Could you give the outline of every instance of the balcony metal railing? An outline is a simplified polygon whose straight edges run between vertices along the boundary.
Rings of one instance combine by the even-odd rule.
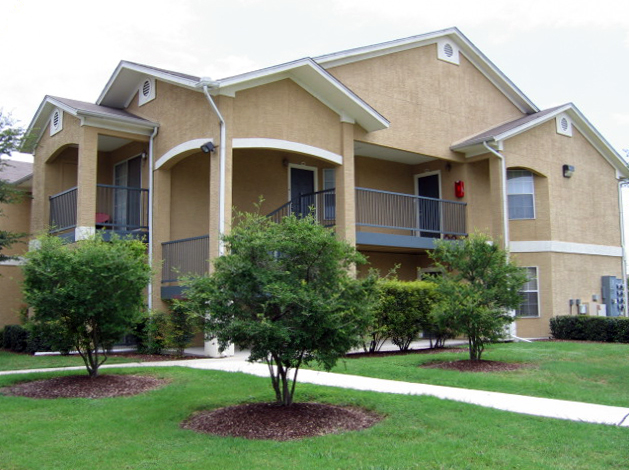
[[[162,283],[177,282],[180,277],[187,275],[203,275],[209,273],[209,235],[176,240],[162,243]]]
[[[356,226],[404,231],[407,235],[434,238],[466,236],[466,203],[370,189],[364,188],[356,188]]]
[[[119,232],[148,231],[148,214],[149,194],[148,189],[98,184],[97,189],[95,224],[97,228],[114,230]],[[50,205],[50,214],[49,223],[51,227],[51,233],[56,233],[76,227],[77,223],[77,188],[75,187],[49,197]]]
[[[333,227],[336,223],[336,202],[335,190],[334,188],[298,196],[266,216],[278,223],[282,218],[291,214],[306,215],[313,213],[317,221],[322,225],[326,227]]]
[[[50,233],[56,233],[76,227],[77,211],[77,188],[75,187],[49,197],[50,207],[49,220],[49,224],[51,228]]]

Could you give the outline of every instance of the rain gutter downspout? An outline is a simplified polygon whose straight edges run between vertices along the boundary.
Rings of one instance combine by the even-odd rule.
[[[621,269],[623,285],[625,311],[622,316],[629,316],[628,312],[629,308],[628,300],[629,294],[627,291],[627,260],[626,247],[625,232],[624,213],[622,191],[622,187],[629,185],[629,178],[620,178],[618,181],[618,192],[619,210],[622,257],[622,267]]]
[[[153,242],[154,234],[153,211],[154,187],[154,138],[156,137],[159,128],[156,126],[149,140],[149,153],[148,157],[149,163],[149,196],[148,219],[149,226],[148,237],[148,259],[149,265],[152,271],[153,265]],[[153,296],[153,277],[152,275],[148,285],[148,305],[149,313],[152,309],[153,305],[152,294]]]
[[[220,126],[219,165],[219,243],[218,247],[220,256],[224,255],[224,245],[222,237],[223,237],[225,230],[225,209],[224,205],[225,199],[225,188],[226,178],[225,174],[226,146],[226,128],[225,121],[209,92],[208,85],[216,86],[216,82],[205,80],[201,80],[200,83],[202,85],[203,91],[209,103],[219,120]]]
[[[485,140],[482,145],[500,160],[501,170],[501,194],[503,218],[504,246],[508,262],[509,259],[509,253],[510,239],[509,230],[508,207],[507,182],[507,177],[506,164],[504,156],[488,145]],[[514,320],[509,327],[509,335],[513,338],[519,341],[532,342],[532,341],[516,336],[517,331],[516,328],[516,323]],[[516,316],[513,312],[512,316]]]

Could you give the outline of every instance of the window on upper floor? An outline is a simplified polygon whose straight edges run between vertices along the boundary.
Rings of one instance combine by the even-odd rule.
[[[524,170],[507,170],[507,185],[509,217],[510,220],[519,219],[535,219],[535,214],[534,181],[534,176],[530,171]]]
[[[538,271],[537,267],[527,267],[524,268],[527,272],[529,280],[522,288],[520,291],[523,301],[519,308],[516,309],[515,314],[518,317],[539,317],[539,299],[538,276]]]

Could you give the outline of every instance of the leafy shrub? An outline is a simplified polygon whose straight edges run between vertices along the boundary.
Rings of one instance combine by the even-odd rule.
[[[557,339],[590,341],[607,342],[614,342],[629,343],[629,319],[618,317],[607,317],[585,316],[560,316],[551,318],[550,323],[550,327],[552,336]]]
[[[153,311],[136,326],[136,333],[138,340],[137,351],[142,354],[161,354],[167,346],[167,315],[165,312]]]
[[[174,349],[178,355],[182,355],[185,349],[190,343],[194,336],[196,331],[200,331],[201,325],[199,319],[189,315],[186,310],[184,303],[176,301],[170,306],[170,315],[167,316],[167,321],[166,344],[168,348]]]
[[[4,328],[0,328],[0,349],[3,349],[4,347]]]
[[[383,336],[387,336],[401,350],[408,350],[411,342],[417,338],[422,331],[430,327],[429,315],[435,299],[434,284],[424,281],[404,281],[387,279],[380,281],[378,286],[379,302],[375,314],[377,321],[383,330]]]
[[[20,325],[6,325],[4,329],[3,340],[3,344],[6,349],[16,352],[25,352],[27,348],[28,336],[28,330]]]
[[[441,311],[434,310],[429,313],[427,328],[424,331],[424,337],[429,339],[430,343],[430,348],[443,348],[445,345],[445,341],[457,337],[458,333],[456,326],[451,316]]]

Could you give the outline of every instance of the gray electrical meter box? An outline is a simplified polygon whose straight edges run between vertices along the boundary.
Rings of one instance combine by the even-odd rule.
[[[603,302],[606,306],[606,310],[607,316],[614,316],[614,317],[623,315],[626,307],[624,303],[624,286],[622,280],[617,278],[614,276],[602,276],[602,298]]]

